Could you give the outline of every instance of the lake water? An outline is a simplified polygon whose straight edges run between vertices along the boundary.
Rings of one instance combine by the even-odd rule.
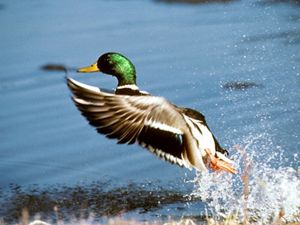
[[[300,132],[300,8],[296,1],[233,1],[197,4],[173,3],[166,1],[111,0],[65,1],[52,0],[36,1],[2,0],[0,4],[0,62],[1,66],[0,81],[0,217],[9,222],[18,219],[23,208],[27,208],[32,215],[38,213],[45,219],[56,219],[55,215],[89,215],[93,213],[96,220],[118,215],[139,220],[163,220],[188,216],[202,222],[207,209],[215,215],[236,211],[241,199],[241,182],[240,175],[213,174],[203,175],[164,162],[138,146],[118,145],[98,134],[79,113],[70,98],[70,93],[64,80],[65,72],[40,70],[44,64],[62,64],[70,68],[85,66],[94,62],[103,53],[110,51],[120,52],[130,58],[136,67],[139,87],[155,95],[163,96],[178,105],[197,109],[204,114],[210,127],[220,142],[236,160],[241,175],[243,167],[242,158],[234,146],[238,145],[245,148],[252,166],[250,184],[251,194],[249,204],[262,220],[284,207],[288,218],[292,218],[300,204],[299,158]],[[116,86],[115,78],[101,74],[80,74],[70,71],[70,76],[84,83],[112,89]],[[236,82],[253,85],[240,89]],[[263,192],[260,183],[266,184]]]

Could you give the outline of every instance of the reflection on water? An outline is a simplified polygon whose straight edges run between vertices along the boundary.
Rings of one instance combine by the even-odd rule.
[[[244,90],[255,87],[261,87],[263,86],[255,83],[256,82],[244,81],[237,81],[235,82],[230,82],[223,84],[222,85],[223,88],[231,90]]]
[[[254,36],[250,36],[246,38],[245,37],[245,41],[254,42],[268,42],[270,38],[270,40],[274,40],[279,39],[283,40],[283,43],[292,45],[300,43],[300,31],[296,30],[297,31],[293,30],[289,31],[283,31],[275,33],[263,34],[258,35]]]
[[[97,218],[115,216],[134,211],[142,214],[147,212],[156,210],[170,204],[180,203],[184,203],[191,200],[176,188],[165,188],[156,183],[149,183],[139,184],[131,183],[126,186],[114,187],[111,182],[98,182],[88,185],[66,186],[56,186],[44,188],[36,185],[25,188],[18,185],[10,185],[9,190],[5,192],[0,191],[0,202],[2,206],[0,210],[0,215],[5,221],[10,223],[20,217],[24,208],[28,210],[31,217],[39,214],[41,218],[48,221],[58,219],[63,220],[67,220],[73,217],[82,219],[87,218],[92,214]]]
[[[295,6],[299,6],[300,2],[299,0],[261,0],[257,2],[261,3],[259,4],[267,4],[282,3],[291,3],[297,5]]]
[[[67,71],[67,69],[65,65],[61,64],[52,63],[48,63],[46,64],[45,64],[42,66],[41,67],[42,70],[49,71],[65,71],[63,72]]]

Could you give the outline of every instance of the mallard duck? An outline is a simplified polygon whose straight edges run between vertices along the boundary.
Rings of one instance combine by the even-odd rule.
[[[136,83],[136,71],[134,66],[130,60],[120,53],[109,52],[100,56],[96,63],[90,66],[78,69],[77,72],[83,73],[96,72],[100,72],[114,76],[118,79],[118,84],[115,92],[111,93],[93,86],[87,85],[67,77],[67,83],[73,95],[72,97],[77,107],[92,126],[96,128],[99,133],[106,135],[106,137],[118,139],[118,143],[126,143],[130,144],[137,143],[149,150],[160,158],[172,163],[189,168],[194,168],[199,171],[207,171],[207,167],[213,170],[224,170],[231,173],[236,173],[233,163],[227,156],[228,152],[220,146],[218,142],[210,130],[203,115],[198,111],[188,108],[178,107],[162,97],[153,96],[146,92],[140,90]]]

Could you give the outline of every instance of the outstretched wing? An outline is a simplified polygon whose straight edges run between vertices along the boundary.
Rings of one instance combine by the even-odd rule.
[[[105,92],[95,87],[83,84],[70,78],[67,78],[68,85],[73,94],[73,99],[77,107],[86,118],[92,126],[96,128],[99,133],[104,134],[109,138],[113,138],[118,139],[118,143],[125,143],[132,144],[136,142],[148,149],[161,158],[173,163],[183,166],[189,167],[182,158],[182,154],[184,150],[183,135],[184,135],[183,128],[185,125],[182,117],[177,108],[163,98],[151,96],[139,96],[117,95]]]

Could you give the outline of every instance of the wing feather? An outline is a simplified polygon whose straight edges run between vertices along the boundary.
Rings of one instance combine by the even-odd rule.
[[[137,96],[117,95],[105,92],[98,88],[84,84],[67,77],[67,83],[73,94],[72,98],[78,108],[91,125],[95,127],[99,133],[104,134],[109,138],[116,138],[120,144],[126,143],[130,144],[137,143],[145,147],[155,154],[159,157],[172,163],[175,163],[181,166],[186,165],[182,158],[182,152],[184,151],[183,134],[183,129],[185,123],[177,108],[163,98],[146,95]]]

